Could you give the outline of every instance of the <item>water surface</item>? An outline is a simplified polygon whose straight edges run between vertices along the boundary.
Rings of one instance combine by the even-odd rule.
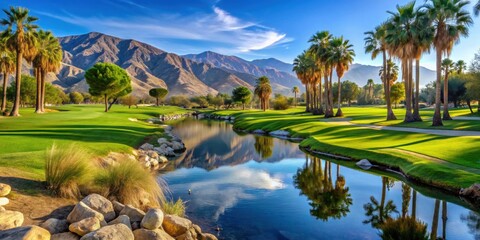
[[[361,171],[349,163],[337,164],[320,158],[307,155],[300,150],[297,143],[268,137],[249,135],[240,135],[234,132],[231,125],[225,122],[189,119],[176,124],[175,131],[185,142],[188,151],[172,163],[162,175],[168,183],[174,199],[180,198],[187,201],[187,216],[208,232],[213,232],[221,239],[381,239],[382,228],[399,229],[400,225],[410,223],[425,231],[430,238],[434,232],[438,238],[455,239],[480,239],[480,215],[464,206],[468,206],[457,198],[416,186],[410,186],[389,176],[383,176],[378,173]],[[221,229],[218,233],[215,228]]]

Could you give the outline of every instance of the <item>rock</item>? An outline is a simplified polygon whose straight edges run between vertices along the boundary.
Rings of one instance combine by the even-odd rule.
[[[98,194],[90,194],[82,200],[82,202],[92,209],[104,215],[105,222],[106,221],[110,221],[114,219],[116,215],[114,210],[113,205],[109,200],[102,196]]]
[[[173,215],[164,215],[164,220],[162,225],[165,231],[170,235],[174,237],[177,237],[185,233],[192,227],[192,223],[190,220]]]
[[[111,225],[103,227],[93,232],[87,234],[82,237],[81,240],[134,240],[134,236],[132,232],[128,227],[123,224],[113,224],[115,225]]]
[[[285,137],[289,137],[290,135],[291,134],[287,131],[283,130],[275,130],[277,131],[273,131],[268,134],[272,136]]]
[[[151,167],[151,163],[148,161],[146,162],[143,163],[143,164],[145,168],[150,168]]]
[[[0,212],[6,211],[5,208],[0,206]]]
[[[69,232],[70,231],[77,234],[81,236],[83,236],[98,229],[100,229],[100,221],[95,217],[91,217],[81,220],[81,221],[70,224],[69,228]]]
[[[185,149],[185,147],[183,143],[178,141],[174,141],[173,143],[172,141],[172,146],[171,146],[174,151],[181,151]]]
[[[131,222],[132,230],[140,229],[141,225],[140,227],[140,222],[138,221],[134,222]]]
[[[119,216],[115,219],[108,223],[108,225],[121,224],[125,224],[129,229],[133,229],[132,228],[130,221],[130,218],[126,215],[121,215]]]
[[[255,130],[251,133],[256,134],[263,134],[261,135],[265,134],[265,131],[261,130],[262,129],[259,129]]]
[[[467,188],[463,189],[460,190],[460,195],[466,197],[473,199],[475,201],[480,201],[480,184],[478,183],[476,183]]]
[[[64,233],[53,234],[50,239],[53,240],[79,240],[80,238],[81,237],[73,233],[69,232],[62,232]]]
[[[11,186],[7,184],[0,183],[0,197],[4,197],[8,195],[11,191]]]
[[[147,155],[140,155],[138,159],[138,161],[142,162],[146,162],[150,161],[150,157]]]
[[[18,227],[22,225],[24,220],[24,217],[22,213],[17,211],[12,211],[7,210],[0,212],[0,230],[3,230],[10,229]]]
[[[0,206],[4,206],[8,204],[9,203],[9,199],[5,197],[0,197]]]
[[[40,226],[48,231],[52,234],[60,233],[68,231],[68,223],[66,219],[62,219],[62,220],[54,218],[50,218],[42,223]]]
[[[198,235],[200,235],[202,232],[201,228],[197,225],[195,224],[193,224],[192,227],[195,231],[197,234]]]
[[[160,144],[159,145],[165,144],[169,144],[169,141],[165,138],[160,138],[156,141]]]
[[[18,227],[3,231],[0,231],[0,239],[5,240],[50,240],[51,236],[51,235],[47,230],[37,226],[30,225],[28,226]]]
[[[104,221],[104,215],[94,210],[89,207],[84,203],[80,201],[76,204],[74,208],[67,217],[67,222],[72,223],[78,222],[86,218],[93,217],[97,217],[100,221]]]
[[[145,212],[130,205],[126,205],[123,210],[118,214],[123,215],[127,215],[130,219],[131,222],[142,221],[143,217],[145,216]]]
[[[149,150],[154,150],[154,146],[152,144],[148,143],[144,143],[144,144],[140,146],[140,149],[148,151]]]
[[[373,166],[367,159],[363,159],[359,161],[355,164],[359,167],[365,170],[371,169],[370,168]]]
[[[119,214],[123,209],[125,206],[125,205],[117,201],[113,201],[112,204],[114,208],[115,214],[118,215],[119,215]]]
[[[217,237],[212,234],[208,233],[203,233],[202,235],[201,233],[202,239],[207,240],[218,240]]]
[[[188,231],[183,234],[175,238],[177,240],[195,240],[196,236],[195,238],[190,231]]]
[[[141,222],[141,226],[146,229],[153,230],[158,228],[162,225],[164,217],[162,210],[153,208],[152,208],[148,210]]]
[[[168,161],[168,159],[164,156],[159,156],[158,161],[160,163],[167,163]]]
[[[152,230],[142,229],[138,229],[133,232],[135,239],[136,240],[175,240],[174,238],[169,235],[164,231],[160,229]]]
[[[158,153],[152,150],[153,151],[148,151],[147,154],[150,158],[157,159],[158,159],[159,156]]]
[[[153,159],[150,161],[150,165],[152,166],[156,166],[160,164],[159,163],[157,159]]]

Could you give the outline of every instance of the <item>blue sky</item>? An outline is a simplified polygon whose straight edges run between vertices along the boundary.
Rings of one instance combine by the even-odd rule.
[[[82,34],[92,31],[100,32],[124,38],[132,38],[148,43],[166,51],[179,54],[198,53],[209,49],[227,55],[237,55],[248,60],[272,57],[291,63],[296,56],[309,46],[307,39],[317,31],[328,30],[335,35],[342,35],[353,43],[357,56],[354,62],[379,66],[380,60],[373,61],[364,52],[363,44],[364,32],[372,29],[378,24],[388,18],[387,10],[394,10],[396,4],[406,4],[407,0],[363,0],[359,1],[345,0],[305,0],[301,1],[269,0],[244,1],[232,0],[100,0],[66,1],[45,0],[41,1],[22,0],[1,1],[0,7],[5,8],[11,5],[28,7],[32,14],[40,18],[38,23],[41,27],[52,31],[58,36]],[[462,40],[454,49],[451,58],[454,60],[463,59],[469,62],[480,47],[480,17],[474,17],[475,24],[470,28],[470,37]],[[424,56],[423,65],[434,69],[434,56]],[[472,5],[467,10],[472,11]],[[425,1],[419,0],[419,4]]]

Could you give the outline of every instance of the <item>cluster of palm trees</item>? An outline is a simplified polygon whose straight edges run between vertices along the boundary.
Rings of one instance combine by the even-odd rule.
[[[269,100],[272,93],[272,87],[271,87],[269,78],[265,76],[262,76],[256,80],[256,83],[254,91],[255,95],[259,97],[260,102],[260,106],[263,111],[266,111],[266,109],[269,109]]]
[[[365,43],[365,50],[375,58],[381,54],[383,58],[383,69],[388,69],[383,74],[382,78],[385,88],[385,96],[387,104],[387,121],[396,119],[391,107],[390,94],[391,83],[389,79],[388,63],[393,58],[399,60],[401,67],[402,79],[405,86],[405,104],[406,112],[404,122],[422,121],[419,112],[419,99],[420,61],[423,54],[434,48],[436,52],[436,69],[437,73],[435,111],[432,126],[443,126],[440,106],[441,102],[441,89],[442,59],[449,56],[455,43],[463,36],[468,36],[468,28],[473,22],[469,12],[464,9],[469,1],[459,0],[430,0],[423,5],[416,8],[414,1],[403,6],[397,6],[396,11],[390,12],[391,16],[387,21],[376,27],[374,31],[366,32]],[[451,119],[448,113],[448,94],[444,100],[444,111],[443,120]],[[445,78],[444,87],[448,88],[448,78]],[[414,60],[415,62],[415,84],[413,80]]]
[[[296,72],[297,76],[305,86],[306,90],[306,111],[314,114],[323,115],[327,118],[335,116],[343,116],[341,108],[341,79],[352,63],[355,55],[352,45],[342,37],[334,37],[327,31],[322,31],[313,35],[309,41],[312,45],[294,60],[294,66],[293,70]],[[332,77],[335,70],[338,81],[338,107],[337,112],[334,116],[333,110],[334,106],[333,100]],[[322,88],[322,76],[324,81]]]
[[[11,7],[7,10],[4,10],[6,18],[0,20],[0,24],[6,27],[2,32],[0,38],[0,71],[3,75],[3,95],[1,108],[1,112],[6,111],[6,94],[7,82],[9,74],[15,73],[15,99],[9,116],[19,116],[21,85],[22,64],[24,60],[28,63],[32,65],[37,82],[36,113],[43,113],[45,104],[45,78],[48,73],[57,71],[60,67],[62,56],[62,49],[57,38],[55,38],[51,32],[40,30],[35,23],[38,19],[29,15],[29,10],[21,7]]]

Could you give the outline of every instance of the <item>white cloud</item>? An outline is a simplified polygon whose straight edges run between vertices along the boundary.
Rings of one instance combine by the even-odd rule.
[[[125,16],[124,18],[106,17],[84,17],[76,16],[66,12],[62,14],[55,13],[39,12],[39,14],[53,18],[72,24],[86,28],[91,31],[97,31],[125,38],[132,38],[144,41],[155,41],[166,39],[197,40],[203,44],[207,43],[212,46],[219,45],[226,49],[230,49],[230,53],[235,53],[255,51],[271,47],[280,44],[291,42],[293,39],[287,38],[285,34],[253,22],[245,21],[234,16],[219,7],[213,7],[211,12],[207,13],[198,13],[190,15],[174,14],[157,14],[154,16]],[[121,0],[128,5],[132,3],[128,0]],[[140,5],[136,7],[144,7]]]

